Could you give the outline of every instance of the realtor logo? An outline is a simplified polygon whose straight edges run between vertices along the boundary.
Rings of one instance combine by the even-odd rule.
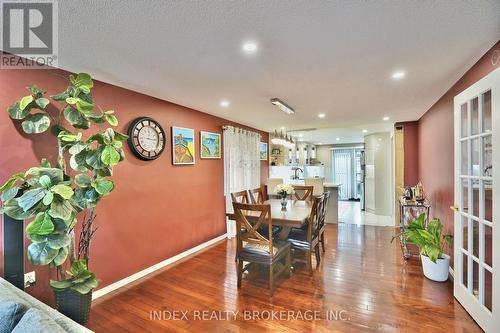
[[[2,27],[1,42],[2,50],[0,68],[43,68],[44,65],[53,66],[57,66],[57,2],[44,0],[34,1],[2,1]]]

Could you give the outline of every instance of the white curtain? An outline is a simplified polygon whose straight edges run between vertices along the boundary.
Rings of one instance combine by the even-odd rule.
[[[339,200],[347,200],[350,198],[354,197],[353,192],[354,187],[353,184],[353,149],[337,149],[333,151],[333,162],[334,182],[340,184],[339,193]]]
[[[231,207],[230,198],[230,193],[245,190],[252,189],[260,186],[260,155],[259,150],[261,135],[258,133],[231,126],[225,126],[223,133],[224,157],[224,191],[229,207]]]

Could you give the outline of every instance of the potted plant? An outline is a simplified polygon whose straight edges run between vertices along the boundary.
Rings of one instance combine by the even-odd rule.
[[[293,192],[293,188],[291,185],[287,184],[278,184],[275,189],[275,190],[280,198],[281,198],[281,202],[282,210],[286,210],[287,202],[287,197]]]
[[[446,242],[451,249],[452,245],[452,235],[442,235],[443,223],[437,218],[432,219],[426,227],[426,216],[423,212],[419,217],[410,223],[405,231],[400,235],[406,238],[408,243],[417,245],[419,248],[423,271],[426,277],[434,281],[443,282],[448,279],[450,257],[443,253],[443,246]]]
[[[91,241],[96,229],[93,225],[96,207],[102,198],[110,194],[115,186],[111,179],[114,166],[125,159],[121,144],[127,139],[126,135],[116,132],[111,128],[85,135],[78,130],[88,130],[91,124],[107,124],[117,127],[118,121],[111,111],[96,110],[92,95],[93,82],[89,74],[81,73],[75,76],[69,75],[68,86],[62,93],[46,98],[43,90],[34,85],[27,86],[29,93],[7,109],[12,120],[21,121],[22,130],[28,134],[37,134],[49,130],[57,139],[57,159],[54,165],[46,159],[42,160],[40,165],[14,175],[0,187],[2,206],[0,212],[19,220],[33,219],[26,227],[27,238],[31,241],[27,250],[27,257],[33,265],[47,265],[56,269],[58,280],[51,280],[50,284],[55,292],[56,308],[60,311],[81,324],[85,324],[88,318],[93,289],[97,287],[98,281],[94,273],[89,270],[89,252]],[[75,238],[75,229],[79,231],[79,237]],[[54,104],[63,104],[59,110]],[[69,160],[70,170],[66,167]],[[79,225],[78,218],[82,221]]]

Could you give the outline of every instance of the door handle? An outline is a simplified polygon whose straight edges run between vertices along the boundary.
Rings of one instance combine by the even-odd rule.
[[[450,209],[456,212],[460,211],[459,210],[459,207],[456,205],[452,206],[450,206]]]

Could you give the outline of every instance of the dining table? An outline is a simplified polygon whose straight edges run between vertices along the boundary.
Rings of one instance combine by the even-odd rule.
[[[280,239],[286,239],[292,228],[300,228],[306,224],[310,215],[312,206],[313,205],[312,201],[291,200],[287,200],[287,205],[285,210],[282,210],[281,199],[269,199],[264,202],[264,204],[269,204],[271,211],[271,220],[273,225],[280,226],[282,227],[278,237]],[[245,214],[248,220],[257,219],[261,212],[250,212],[250,211]],[[235,216],[231,206],[226,213],[227,218],[230,220],[235,220]],[[263,223],[267,222],[266,218]]]

